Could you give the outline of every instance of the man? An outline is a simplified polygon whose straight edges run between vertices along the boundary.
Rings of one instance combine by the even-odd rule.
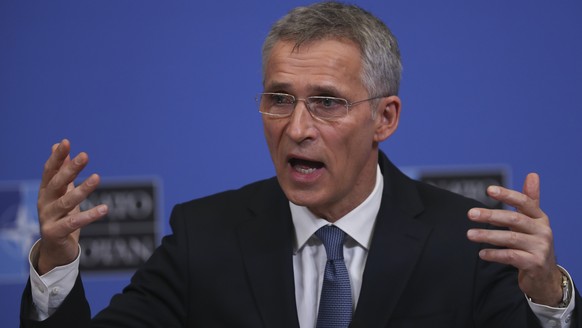
[[[580,297],[567,273],[556,264],[549,220],[539,207],[539,178],[534,174],[527,176],[522,193],[494,186],[487,190],[490,196],[516,208],[518,212],[486,209],[476,202],[406,178],[379,149],[379,143],[393,135],[398,125],[401,108],[398,89],[401,68],[397,42],[383,22],[357,7],[334,3],[322,3],[294,10],[274,25],[263,46],[264,91],[257,96],[266,139],[278,177],[176,206],[170,219],[173,231],[134,277],[123,293],[114,297],[109,307],[94,317],[92,324],[78,273],[79,229],[107,214],[105,204],[80,213],[78,205],[97,187],[100,178],[94,174],[76,188],[71,183],[89,161],[84,152],[70,159],[70,144],[66,139],[55,147],[44,168],[38,202],[42,239],[33,247],[31,281],[23,297],[21,320],[23,326],[176,327],[348,327],[403,327],[499,327],[580,326]]]

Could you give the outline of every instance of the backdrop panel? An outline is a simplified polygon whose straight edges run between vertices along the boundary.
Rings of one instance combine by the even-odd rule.
[[[163,187],[162,221],[165,234],[169,232],[167,219],[173,204],[242,185],[274,174],[262,133],[261,118],[253,99],[261,89],[260,46],[271,24],[291,8],[306,1],[16,1],[0,1],[0,138],[0,181],[14,182],[39,179],[44,161],[49,154],[51,145],[66,137],[72,141],[73,152],[88,151],[91,160],[86,173],[97,172],[107,178],[156,176]],[[579,100],[582,90],[582,5],[581,1],[502,0],[484,1],[370,0],[356,2],[382,18],[399,38],[404,65],[401,95],[404,104],[399,132],[381,146],[397,165],[407,167],[500,165],[511,169],[510,184],[519,189],[527,172],[537,171],[542,177],[542,208],[551,216],[560,263],[569,269],[576,281],[582,282],[580,198],[582,150],[582,107]],[[111,295],[127,283],[128,275],[87,277],[87,293],[95,312],[106,305]],[[27,277],[1,286],[0,316],[7,327],[16,327],[20,293]]]

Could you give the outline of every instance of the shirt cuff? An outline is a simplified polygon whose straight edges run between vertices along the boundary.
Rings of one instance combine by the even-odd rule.
[[[41,276],[36,272],[34,263],[38,262],[38,240],[33,246],[29,254],[30,274],[30,278],[32,295],[32,299],[34,304],[32,316],[34,320],[42,321],[46,319],[55,312],[73,288],[79,272],[79,267],[81,248],[79,244],[79,254],[73,262],[63,266],[58,266]]]
[[[573,296],[574,290],[574,283],[569,273],[562,267],[558,266],[563,273],[567,276],[570,284],[569,288],[572,296],[569,303],[566,308],[557,308],[539,304],[532,302],[527,296],[526,298],[532,310],[540,321],[542,327],[554,327],[569,328],[575,306],[575,297]]]

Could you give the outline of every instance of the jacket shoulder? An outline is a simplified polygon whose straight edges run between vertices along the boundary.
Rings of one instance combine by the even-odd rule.
[[[228,190],[188,201],[183,203],[178,204],[175,206],[184,208],[185,210],[203,207],[218,208],[223,208],[237,204],[250,204],[254,198],[265,196],[275,193],[281,190],[275,177],[257,181],[248,184],[237,189]]]
[[[196,221],[202,225],[204,221],[209,224],[218,223],[233,223],[242,221],[252,216],[255,212],[260,211],[265,207],[274,205],[281,206],[288,203],[275,177],[268,179],[257,181],[244,186],[238,189],[223,191],[218,193],[175,205],[172,211],[170,219],[172,226],[176,220]]]
[[[443,189],[439,187],[423,182],[415,180],[411,180],[413,181],[419,193],[425,204],[429,205],[444,204],[458,204],[458,206],[473,207],[486,207],[486,205],[476,200],[448,190]]]

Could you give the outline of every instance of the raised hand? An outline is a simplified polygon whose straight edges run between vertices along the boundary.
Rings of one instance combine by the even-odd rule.
[[[486,190],[489,196],[515,208],[517,211],[503,210],[493,210],[481,208],[473,208],[468,213],[469,219],[478,222],[488,223],[494,226],[507,228],[510,230],[496,230],[470,229],[467,234],[471,241],[498,246],[502,249],[483,249],[479,255],[481,259],[511,265],[519,270],[518,280],[520,289],[536,303],[552,306],[556,306],[562,299],[561,279],[562,275],[557,265],[554,250],[553,236],[548,216],[540,209],[540,185],[539,176],[531,172],[526,178],[522,193],[497,186],[491,186]]]
[[[92,222],[106,215],[108,210],[107,205],[100,205],[85,211],[80,211],[79,204],[85,200],[98,186],[100,179],[97,174],[93,174],[76,187],[73,182],[88,163],[88,155],[83,152],[71,159],[70,154],[70,142],[65,139],[60,143],[53,146],[51,155],[45,164],[39,191],[37,207],[40,226],[41,238],[38,251],[38,260],[35,265],[38,273],[42,275],[57,266],[68,264],[78,256],[78,245],[80,229]]]

